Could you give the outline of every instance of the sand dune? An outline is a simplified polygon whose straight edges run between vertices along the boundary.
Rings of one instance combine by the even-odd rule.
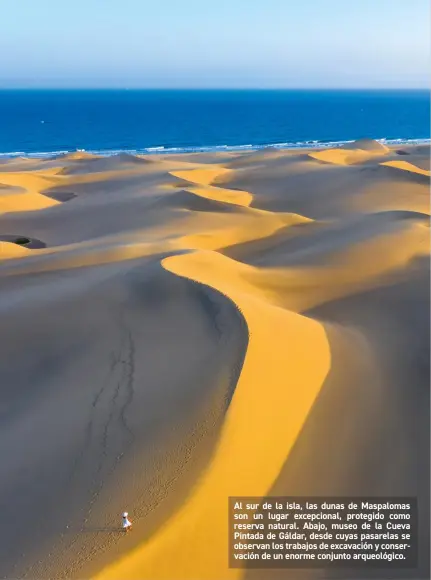
[[[28,249],[22,245],[0,239],[0,259],[4,260],[5,259],[19,257],[24,256],[28,253]]]
[[[50,175],[45,175],[38,172],[30,173],[18,173],[0,172],[0,213],[42,209],[56,204],[56,201],[46,196],[42,193],[53,181]]]
[[[81,153],[77,158],[76,154],[74,157],[68,156],[67,160],[77,161],[61,170],[59,173],[64,175],[87,174],[95,172],[103,172],[130,168],[130,166],[138,166],[143,164],[150,163],[149,159],[140,157],[125,153],[105,157],[89,156],[88,154],[84,156]]]
[[[8,245],[13,244],[24,249],[31,249],[42,248],[46,245],[40,240],[38,240],[24,236],[11,234],[4,234],[0,236],[0,242],[3,242]]]
[[[223,187],[244,190],[254,195],[251,206],[275,212],[290,211],[317,220],[338,219],[342,216],[357,213],[373,213],[377,211],[403,210],[429,213],[429,181],[426,176],[381,165],[379,156],[376,162],[368,160],[364,163],[349,165],[334,163],[321,163],[314,159],[312,155],[289,155],[276,159],[270,159],[266,165],[261,163],[256,166],[250,166],[226,173],[216,179],[216,184]]]
[[[234,495],[417,495],[422,508],[419,569],[395,574],[394,578],[426,578],[429,573],[429,532],[426,514],[429,507],[429,172],[425,148],[405,148],[402,153],[371,140],[360,140],[339,149],[300,152],[275,150],[226,154],[94,157],[81,152],[49,160],[0,164],[0,268],[1,284],[0,429],[2,518],[0,522],[0,573],[3,577],[192,580],[322,579],[321,571],[253,571],[227,568],[227,497]],[[119,517],[127,508],[136,527],[126,538],[119,530]],[[333,578],[358,579],[357,573],[335,573]],[[386,578],[384,571],[362,577]]]
[[[368,139],[363,139],[332,149],[328,149],[310,153],[311,157],[322,162],[346,165],[350,165],[364,162],[374,158],[387,155],[390,151],[388,147],[374,140]]]
[[[57,159],[70,160],[88,160],[100,158],[100,156],[84,151],[77,151],[63,155],[56,156]]]
[[[390,148],[384,144],[372,139],[359,139],[347,144],[343,145],[343,149],[361,150],[370,152],[383,154],[389,152]]]
[[[410,162],[404,161],[388,161],[382,164],[390,167],[394,167],[398,169],[420,174],[425,176],[430,177],[430,170],[423,169],[420,167]]]

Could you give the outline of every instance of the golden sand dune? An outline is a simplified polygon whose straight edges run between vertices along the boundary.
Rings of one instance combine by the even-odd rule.
[[[252,200],[252,195],[245,191],[231,190],[225,188],[221,188],[213,186],[200,186],[196,187],[188,187],[187,190],[196,196],[219,202],[244,206],[249,206]]]
[[[225,174],[230,172],[230,170],[223,167],[214,167],[209,168],[205,167],[194,169],[171,172],[174,176],[187,181],[193,184],[202,185],[209,185],[215,181],[219,177]]]
[[[382,143],[372,139],[360,139],[343,145],[343,149],[359,150],[382,154],[390,152],[390,148]]]
[[[342,149],[310,152],[268,151],[212,155],[94,158],[82,155],[39,161],[27,171],[2,163],[0,200],[8,209],[0,216],[1,336],[0,451],[4,468],[0,473],[3,514],[0,525],[0,574],[7,577],[194,580],[302,578],[296,570],[265,572],[227,568],[227,501],[232,495],[337,495],[418,496],[425,514],[429,501],[428,439],[429,419],[429,174],[421,165],[427,152],[406,148],[404,156],[373,141],[361,140]],[[425,577],[429,570],[427,521],[421,519],[420,562],[416,577]],[[134,521],[134,533],[125,537],[119,529],[120,515],[126,508]],[[317,580],[321,573],[308,571],[304,577]]]
[[[324,162],[345,165],[350,165],[365,162],[379,156],[387,155],[390,151],[388,147],[374,140],[364,139],[352,142],[337,148],[324,150],[310,153],[310,157]]]
[[[426,170],[411,163],[406,161],[388,161],[381,164],[384,165],[397,168],[398,169],[420,174],[425,176],[430,177],[430,170]]]
[[[213,254],[197,253],[165,259],[164,266],[175,273],[215,288],[235,302],[246,319],[250,336],[245,362],[217,446],[209,467],[190,498],[161,531],[145,546],[102,573],[101,578],[117,578],[121,573],[131,578],[234,578],[239,576],[239,570],[226,570],[227,521],[226,498],[239,492],[244,495],[263,496],[267,494],[281,469],[329,370],[330,364],[330,352],[324,330],[318,323],[273,306],[269,300],[255,298],[248,285],[244,286],[227,258]],[[309,360],[309,349],[315,350],[312,366]],[[291,388],[286,388],[285,375],[289,373]],[[170,553],[171,563],[164,555]]]
[[[77,161],[63,169],[58,173],[65,175],[88,174],[95,172],[102,172],[120,170],[128,170],[130,167],[142,165],[151,162],[146,158],[140,157],[125,153],[105,157],[82,155],[72,157],[68,155],[67,160]]]
[[[426,176],[404,171],[397,171],[380,163],[385,159],[380,156],[363,164],[344,165],[328,163],[321,163],[307,155],[290,152],[276,159],[271,157],[266,164],[259,163],[226,173],[216,178],[216,184],[221,187],[248,191],[254,197],[250,206],[274,212],[293,212],[316,220],[339,219],[343,216],[359,213],[373,213],[378,211],[402,210],[429,213],[429,182]],[[385,157],[392,159],[392,154]]]
[[[224,165],[239,156],[243,156],[241,152],[233,151],[225,151],[223,152],[197,152],[189,153],[165,154],[152,154],[150,159],[155,159],[159,161],[164,161],[170,164],[179,162],[182,163],[195,163],[200,165],[207,164],[211,164]]]
[[[57,204],[57,201],[42,194],[43,190],[48,188],[53,181],[50,175],[42,174],[38,172],[32,173],[18,173],[0,172],[0,213],[43,209]]]
[[[251,165],[256,165],[262,162],[265,166],[271,161],[284,157],[294,155],[295,153],[291,151],[287,151],[270,147],[258,151],[254,151],[240,155],[227,163],[226,165],[230,168],[239,168]]]
[[[29,253],[29,250],[25,247],[21,245],[11,242],[0,240],[0,260],[8,259],[11,258],[15,258],[24,256]]]
[[[76,152],[68,153],[63,156],[58,156],[59,159],[68,160],[88,160],[100,158],[100,156],[84,151],[74,151]]]
[[[170,172],[172,176],[176,177],[196,186],[188,187],[187,190],[195,195],[216,201],[224,202],[242,206],[249,206],[253,197],[248,192],[239,190],[230,190],[227,188],[221,188],[210,185],[218,178],[224,176],[231,171],[223,167],[214,168],[214,167],[202,169],[202,168],[174,171]]]

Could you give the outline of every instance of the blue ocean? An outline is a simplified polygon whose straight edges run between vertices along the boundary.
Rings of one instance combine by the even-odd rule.
[[[78,150],[107,154],[123,151],[142,153],[164,153],[220,150],[257,149],[269,146],[284,148],[308,147],[337,144],[365,137],[377,139],[387,143],[426,142],[430,139],[430,92],[425,90],[173,90],[4,90],[0,92],[0,156],[46,156]]]

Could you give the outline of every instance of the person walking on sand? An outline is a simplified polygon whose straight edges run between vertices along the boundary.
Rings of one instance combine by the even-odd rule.
[[[122,516],[122,527],[125,532],[127,532],[132,528],[132,524],[131,520],[129,520],[128,516],[128,512],[124,512]]]

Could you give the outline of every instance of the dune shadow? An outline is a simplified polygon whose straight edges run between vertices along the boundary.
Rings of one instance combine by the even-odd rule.
[[[42,241],[38,239],[20,235],[8,234],[0,234],[0,241],[4,241],[17,244],[26,248],[31,249],[38,249],[46,247],[46,244]]]
[[[77,194],[73,192],[65,191],[57,191],[47,190],[49,191],[44,191],[44,195],[57,201],[62,202],[66,202],[77,197]]]

